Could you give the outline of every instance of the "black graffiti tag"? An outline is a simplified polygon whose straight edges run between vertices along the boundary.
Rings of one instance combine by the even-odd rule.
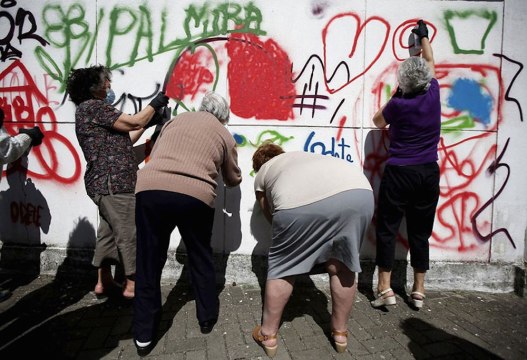
[[[22,58],[22,52],[17,48],[13,44],[15,32],[18,28],[18,33],[16,37],[20,45],[23,40],[32,39],[38,41],[43,46],[50,44],[40,36],[36,34],[37,26],[34,15],[29,11],[19,8],[14,18],[10,12],[6,11],[0,11],[0,28],[8,29],[4,37],[0,39],[0,61],[4,62],[8,59],[13,58]]]

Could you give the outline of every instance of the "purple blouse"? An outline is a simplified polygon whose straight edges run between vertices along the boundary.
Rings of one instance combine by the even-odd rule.
[[[389,135],[390,139],[389,156],[387,164],[394,165],[417,165],[438,161],[437,146],[440,138],[441,118],[441,110],[439,84],[436,79],[432,79],[429,89],[424,93],[411,98],[397,97],[392,97],[383,110],[383,115],[385,120],[389,125]]]

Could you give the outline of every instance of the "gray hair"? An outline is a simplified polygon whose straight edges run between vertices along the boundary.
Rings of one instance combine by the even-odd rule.
[[[227,124],[229,120],[230,112],[229,105],[227,102],[227,100],[220,95],[212,91],[207,93],[203,99],[199,108],[199,111],[205,111],[210,113],[216,117],[223,124]]]
[[[417,93],[428,89],[432,77],[432,72],[426,61],[422,57],[412,56],[401,63],[397,71],[397,75],[399,86],[403,93],[406,94]]]

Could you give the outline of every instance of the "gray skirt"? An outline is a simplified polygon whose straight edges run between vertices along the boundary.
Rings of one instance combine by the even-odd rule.
[[[269,250],[268,265],[268,279],[276,279],[294,275],[310,273],[315,266],[320,265],[331,259],[336,259],[343,263],[353,272],[361,272],[359,252],[365,234],[372,219],[374,208],[374,197],[372,191],[364,189],[355,189],[342,192],[317,202],[296,208],[277,211],[273,216],[272,229],[272,245]]]

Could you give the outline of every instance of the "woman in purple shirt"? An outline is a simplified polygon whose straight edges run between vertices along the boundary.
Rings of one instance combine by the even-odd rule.
[[[423,306],[425,273],[429,268],[429,238],[432,232],[436,208],[439,196],[439,171],[437,150],[440,134],[440,121],[441,111],[439,86],[435,76],[433,53],[428,37],[428,29],[423,21],[419,20],[418,25],[413,31],[420,39],[422,49],[421,56],[412,56],[401,64],[397,73],[399,87],[396,93],[373,117],[374,124],[380,129],[390,125],[388,129],[390,139],[389,156],[380,185],[376,229],[376,264],[378,268],[378,285],[375,300],[370,303],[374,308],[396,304],[396,298],[390,284],[395,254],[396,237],[402,218],[406,216],[408,238],[410,250],[411,264],[414,270],[414,283],[408,300],[411,305],[418,309]]]

